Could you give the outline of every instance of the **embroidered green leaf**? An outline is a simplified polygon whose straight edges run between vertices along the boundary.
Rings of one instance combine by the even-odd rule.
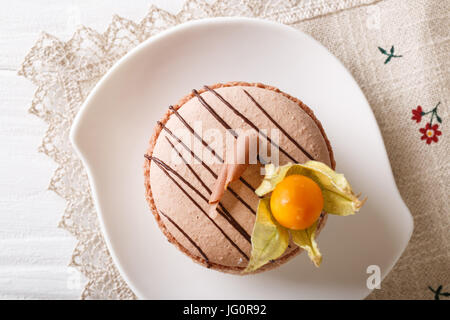
[[[267,263],[271,260],[277,259],[279,257],[284,253],[289,243],[289,235],[288,230],[277,223],[273,217],[270,210],[270,198],[260,200],[257,210],[257,214],[255,223],[251,238],[252,248],[250,260],[246,268],[243,272],[246,273],[254,271]]]
[[[401,55],[395,55],[394,52],[394,46],[392,45],[390,49],[390,53],[389,53],[384,49],[380,47],[378,47],[379,50],[382,54],[387,56],[386,61],[385,59],[384,64],[386,64],[393,58],[398,58],[403,56]]]
[[[344,216],[353,214],[358,211],[364,202],[359,200],[353,192],[350,185],[343,175],[337,173],[323,163],[315,161],[309,161],[304,164],[289,164],[276,168],[272,164],[266,165],[266,175],[263,181],[256,191],[257,196],[262,196],[274,190],[277,184],[287,176],[293,174],[298,174],[306,176],[315,181],[321,188],[324,200],[324,206],[323,210],[328,213]]]
[[[443,287],[441,284],[435,291],[432,287],[428,286],[429,290],[430,290],[435,294],[434,297],[435,300],[440,300],[440,296],[446,297],[450,297],[450,292],[442,292]]]
[[[442,119],[436,114],[437,121],[440,123],[442,123]]]
[[[379,51],[384,54],[387,54],[386,50],[380,47],[378,47]]]
[[[386,60],[385,60],[384,64],[386,64],[390,61],[393,56],[391,55],[390,54]]]
[[[315,240],[316,230],[317,230],[318,220],[313,225],[306,229],[302,230],[290,230],[293,242],[303,249],[307,251],[308,255],[316,267],[320,266],[322,260],[322,256],[318,248],[318,246]]]

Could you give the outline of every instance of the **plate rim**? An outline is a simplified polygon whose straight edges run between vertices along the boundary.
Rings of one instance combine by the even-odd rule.
[[[308,34],[292,27],[281,23],[257,18],[241,17],[215,17],[189,21],[172,27],[148,38],[121,57],[112,66],[93,87],[77,113],[70,129],[69,139],[78,157],[80,158],[87,173],[89,184],[94,205],[99,222],[101,232],[110,255],[119,273],[136,296],[140,299],[146,299],[144,294],[136,287],[125,272],[112,244],[105,225],[104,214],[100,208],[97,192],[97,185],[93,177],[92,170],[89,160],[89,156],[84,153],[80,144],[81,124],[86,117],[87,110],[90,109],[92,101],[105,85],[115,74],[122,65],[133,59],[137,53],[161,39],[173,34],[195,26],[214,24],[239,23],[240,22],[257,24],[285,29],[291,31],[300,33],[311,41],[313,41],[332,56],[337,63],[346,71],[360,92],[372,117],[375,122],[381,142],[385,152],[384,154],[387,159],[389,178],[393,184],[396,195],[408,214],[404,216],[408,219],[408,225],[404,227],[408,229],[408,234],[401,246],[403,248],[392,261],[391,265],[384,269],[384,274],[382,274],[381,283],[392,270],[406,249],[412,235],[414,228],[414,220],[410,210],[404,201],[399,191],[395,180],[382,134],[379,126],[372,109],[364,93],[350,72],[337,57],[318,41]],[[374,290],[370,288],[366,295],[361,299],[364,299]]]

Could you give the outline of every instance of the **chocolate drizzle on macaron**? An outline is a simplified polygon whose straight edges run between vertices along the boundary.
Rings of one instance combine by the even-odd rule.
[[[258,199],[254,191],[262,176],[249,173],[227,188],[226,193],[230,195],[221,200],[216,209],[220,219],[212,219],[207,213],[208,198],[211,194],[213,182],[218,178],[217,165],[209,165],[202,160],[202,156],[186,145],[173,129],[182,127],[187,129],[193,138],[201,143],[203,150],[208,152],[223,164],[225,159],[202,136],[202,132],[196,132],[193,127],[194,120],[203,120],[211,128],[219,129],[207,117],[201,109],[206,110],[224,129],[229,131],[236,140],[239,136],[238,132],[232,128],[241,128],[240,121],[254,130],[270,144],[280,148],[280,153],[289,161],[299,162],[313,159],[327,163],[334,167],[334,161],[331,147],[320,124],[309,108],[296,99],[272,87],[259,84],[251,84],[239,82],[222,85],[206,86],[201,92],[194,90],[176,106],[170,106],[166,117],[160,121],[150,143],[150,147],[145,156],[148,160],[145,165],[145,181],[148,202],[162,230],[171,241],[182,251],[198,262],[213,269],[238,274],[246,265],[239,256],[248,262],[250,250],[250,233],[254,219],[256,206]],[[295,149],[280,140],[280,147],[267,135],[260,131],[261,126],[279,129],[282,134]],[[260,270],[270,269],[286,261],[301,250],[294,245],[286,254]],[[174,151],[183,162],[172,167],[168,165],[167,156],[170,150]],[[275,107],[286,117],[291,114],[293,125],[286,126],[286,121],[269,114],[277,111]],[[178,200],[167,198],[167,191],[163,192],[161,188],[171,188],[170,184],[174,185],[179,192],[171,191],[171,196]],[[185,150],[197,161],[192,165],[183,155],[178,146]],[[200,211],[206,220],[201,220],[188,214]],[[160,176],[150,163],[152,163],[165,174]],[[163,224],[158,215],[165,217],[169,224]],[[181,233],[186,242],[174,233],[175,229]],[[319,217],[321,228],[326,216]],[[209,224],[217,231],[211,231]],[[183,198],[189,199],[190,206]],[[278,101],[277,105],[273,106],[273,101]],[[297,130],[295,137],[292,130]],[[174,224],[175,220],[183,223]],[[169,179],[166,183],[163,176]],[[232,253],[231,248],[235,250],[236,254]],[[220,241],[221,236],[226,243]],[[225,109],[233,111],[227,113]]]

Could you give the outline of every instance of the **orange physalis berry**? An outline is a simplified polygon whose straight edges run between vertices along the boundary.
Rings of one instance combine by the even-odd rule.
[[[318,184],[308,177],[300,175],[290,175],[283,179],[275,188],[272,193],[270,200],[270,205],[272,213],[275,219],[283,226],[290,229],[297,230],[305,229],[309,227],[318,219],[323,208],[323,197],[322,192]]]

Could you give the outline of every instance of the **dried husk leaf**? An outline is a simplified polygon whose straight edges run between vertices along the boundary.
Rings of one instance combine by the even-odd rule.
[[[313,225],[306,229],[302,230],[291,230],[290,228],[290,233],[292,237],[293,242],[303,249],[307,251],[309,257],[317,268],[320,266],[322,260],[322,256],[320,252],[317,244],[315,240],[316,232],[318,224],[317,220]]]
[[[280,167],[276,167],[272,164],[266,165],[266,174],[264,180],[255,192],[258,196],[262,196],[274,190],[277,184],[283,180],[287,175],[297,174],[307,176],[316,182],[322,190],[324,201],[324,206],[323,210],[328,213],[343,216],[351,215],[357,212],[365,201],[360,201],[353,192],[351,186],[343,175],[336,172],[321,162],[313,161],[309,161],[304,164],[288,164]]]
[[[276,222],[271,213],[270,206],[270,198],[266,198],[259,201],[255,223],[251,238],[252,248],[250,260],[246,268],[243,272],[246,273],[254,271],[261,267],[270,261],[278,258],[284,253],[289,243],[289,235],[288,230]]]

